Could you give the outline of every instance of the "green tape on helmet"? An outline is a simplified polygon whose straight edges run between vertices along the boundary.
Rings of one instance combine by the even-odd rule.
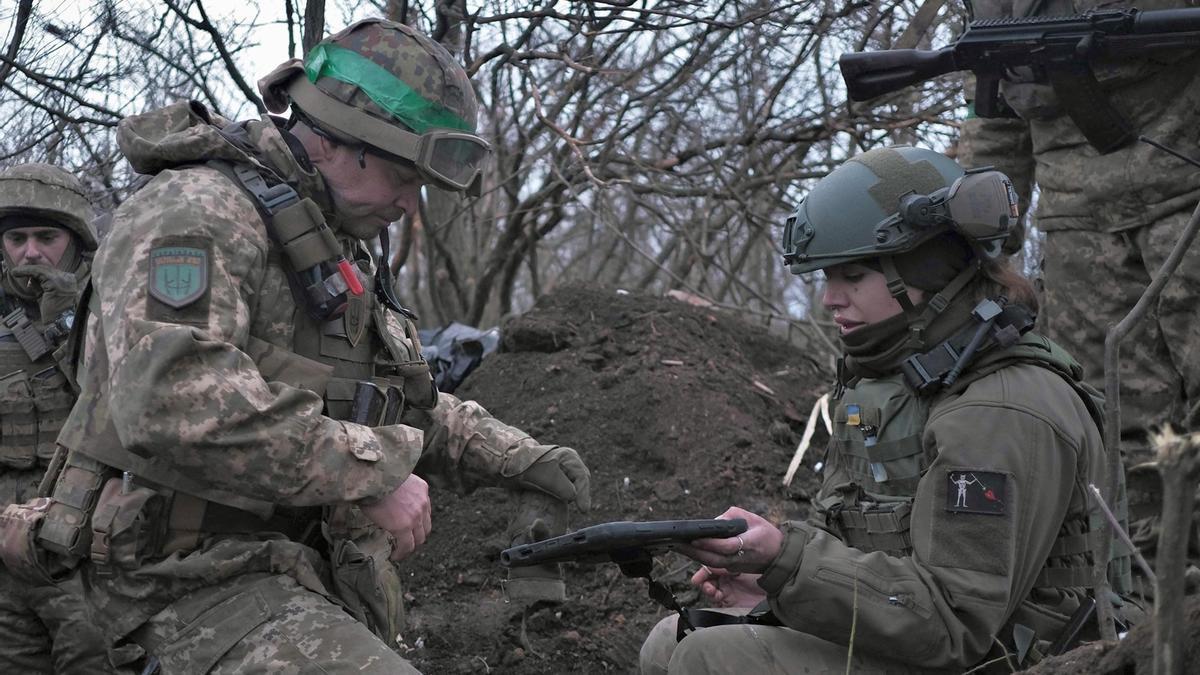
[[[310,51],[304,62],[305,71],[309,80],[315,84],[321,77],[328,77],[356,86],[375,103],[419,134],[423,133],[432,128],[446,128],[468,131],[472,128],[466,121],[445,107],[426,99],[405,83],[371,60],[351,50],[326,43],[318,45]]]

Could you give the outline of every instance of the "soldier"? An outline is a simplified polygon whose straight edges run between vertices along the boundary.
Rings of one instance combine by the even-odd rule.
[[[963,123],[958,159],[968,165],[992,165],[1012,177],[1020,193],[1027,199],[1035,181],[1040,189],[1035,225],[1045,234],[1042,260],[1045,289],[1042,329],[1083,362],[1090,384],[1102,389],[1104,341],[1108,329],[1130,311],[1178,239],[1200,197],[1200,169],[1146,144],[1138,142],[1103,156],[1090,146],[1051,88],[1011,72],[1001,89],[1005,102],[1019,115],[1019,119],[969,119]],[[1192,246],[1135,339],[1127,339],[1121,348],[1122,432],[1135,446],[1146,445],[1141,430],[1166,421],[1194,428],[1200,421],[1200,344],[1193,329],[1200,290],[1200,248]],[[1200,140],[1194,112],[1200,104],[1200,51],[1186,50],[1167,55],[1093,64],[1104,95],[1137,132],[1184,153],[1194,152]],[[1096,0],[973,0],[974,16],[979,19],[1071,15],[1094,9],[1114,9],[1124,5],[1150,10],[1192,6],[1183,0],[1144,0],[1136,2],[1100,2]]]
[[[423,544],[431,528],[426,475],[461,488],[496,484],[588,508],[588,472],[574,449],[542,444],[493,418],[480,405],[435,392],[411,315],[396,299],[385,261],[373,258],[368,242],[379,236],[385,252],[387,224],[416,211],[421,185],[476,193],[488,144],[474,133],[477,103],[465,71],[441,46],[403,24],[367,19],[319,43],[304,60],[285,63],[259,83],[271,110],[293,112],[287,124],[272,117],[230,124],[191,101],[122,120],[117,139],[134,169],[154,177],[115,212],[107,244],[97,253],[79,401],[58,440],[70,453],[37,538],[42,550],[82,565],[89,600],[117,664],[140,663],[167,673],[330,672],[411,673],[415,670],[394,651],[403,618],[399,575],[393,563]]]
[[[735,506],[720,517],[747,519],[750,528],[738,538],[700,540],[682,551],[704,565],[691,579],[717,605],[738,609],[731,615],[701,615],[718,625],[698,629],[677,643],[675,617],[660,622],[641,649],[642,673],[793,672],[964,672],[989,661],[1009,672],[1036,660],[1078,612],[1086,616],[1091,582],[1089,505],[1084,486],[1103,475],[1104,463],[1094,392],[1080,381],[1080,368],[1058,345],[1030,331],[1038,301],[1028,281],[1005,266],[1000,247],[1016,220],[1017,198],[1007,178],[995,171],[966,173],[951,159],[927,149],[900,147],[871,150],[848,161],[819,182],[788,221],[783,250],[794,274],[825,270],[824,304],[840,328],[845,354],[839,365],[835,424],[812,520],[778,526]],[[758,602],[770,612],[746,614]],[[1128,580],[1121,574],[1115,587],[1124,591]]]
[[[78,179],[58,167],[38,163],[13,166],[0,173],[0,241],[3,245],[3,266],[0,270],[0,374],[0,507],[33,499],[55,450],[55,439],[76,397],[60,364],[61,348],[73,322],[76,297],[90,272],[88,261],[98,245],[90,224],[92,208]],[[0,671],[11,673],[107,673],[107,660],[99,632],[87,617],[78,575],[60,584],[23,584],[0,566]]]

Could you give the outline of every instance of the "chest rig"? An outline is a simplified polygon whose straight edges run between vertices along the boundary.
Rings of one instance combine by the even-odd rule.
[[[359,241],[339,240],[328,226],[318,206],[272,172],[254,164],[211,161],[206,164],[227,176],[251,197],[267,229],[271,244],[264,290],[275,296],[285,281],[299,312],[283,306],[257,308],[260,320],[251,325],[251,336],[284,350],[274,354],[263,377],[276,376],[287,383],[286,374],[299,364],[309,373],[327,372],[326,377],[310,377],[300,384],[324,396],[328,417],[373,426],[396,424],[406,408],[429,409],[436,405],[437,391],[422,353],[413,313],[402,306],[396,297],[386,259],[388,250],[386,227],[379,236],[385,262],[376,265]],[[219,131],[224,138],[253,157],[256,151],[243,124],[232,124]],[[271,329],[271,324],[291,326],[291,336]],[[286,363],[288,352],[295,360],[306,359],[313,363]],[[262,371],[264,363],[256,357]]]
[[[829,526],[850,546],[866,551],[884,551],[892,555],[903,556],[911,552],[909,520],[913,496],[922,473],[932,459],[926,456],[922,443],[922,434],[930,407],[929,399],[915,395],[899,374],[892,377],[863,381],[845,391],[834,412],[834,432],[830,441],[825,468],[826,485],[815,505]]]
[[[27,469],[46,464],[54,454],[56,438],[75,400],[70,383],[57,364],[52,352],[69,331],[73,312],[67,312],[44,328],[40,328],[30,320],[24,308],[0,302],[5,307],[0,325],[0,468]]]

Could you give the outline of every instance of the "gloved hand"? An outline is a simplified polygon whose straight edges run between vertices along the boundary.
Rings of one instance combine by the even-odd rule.
[[[573,501],[582,512],[590,511],[590,472],[576,451],[565,446],[526,445],[513,451],[505,458],[501,474],[510,484],[520,488],[538,490],[565,502]]]
[[[509,546],[515,546],[527,544],[565,533],[568,517],[568,508],[566,503],[539,491],[522,491],[518,496],[517,512],[508,529]],[[559,604],[566,601],[565,584],[558,563],[510,568],[504,587],[506,596],[513,605],[523,609],[544,602]]]
[[[79,291],[79,285],[75,274],[44,265],[21,265],[13,268],[10,273],[15,282],[28,286],[31,293],[37,298],[41,321],[49,322],[56,318],[66,310],[74,308]]]

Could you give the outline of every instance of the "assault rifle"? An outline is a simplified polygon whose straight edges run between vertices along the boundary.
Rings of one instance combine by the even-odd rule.
[[[665,585],[652,579],[653,556],[675,548],[680,544],[704,538],[728,538],[742,534],[749,527],[744,519],[711,519],[637,522],[610,522],[583,528],[575,532],[507,549],[501,553],[501,563],[509,568],[563,562],[598,563],[615,562],[626,577],[647,579],[651,599],[680,614],[680,632],[693,629],[689,615]]]
[[[863,101],[954,71],[971,70],[976,76],[975,113],[981,117],[1008,117],[1015,116],[999,95],[999,81],[1015,67],[1031,67],[1036,81],[1050,83],[1068,114],[1088,140],[1103,155],[1130,144],[1138,135],[1126,118],[1110,104],[1092,70],[1091,59],[1119,59],[1174,50],[1200,48],[1200,8],[1141,11],[1132,8],[1089,12],[1078,16],[983,19],[970,22],[965,33],[952,45],[936,50],[901,49],[877,52],[844,53],[839,62],[850,100]]]

